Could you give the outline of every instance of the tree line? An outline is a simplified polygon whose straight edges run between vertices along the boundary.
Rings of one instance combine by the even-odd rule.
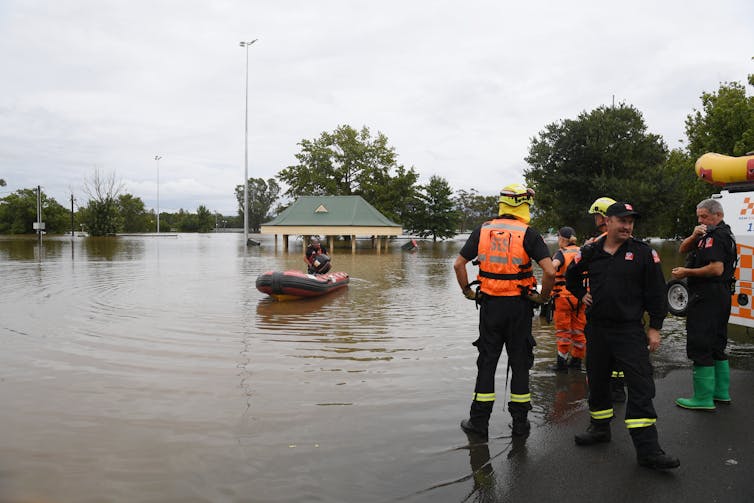
[[[85,191],[89,197],[87,204],[74,210],[73,215],[70,208],[65,207],[41,191],[39,195],[46,232],[52,234],[63,234],[68,232],[85,230],[92,236],[105,236],[120,233],[139,233],[156,231],[156,214],[153,210],[147,211],[143,202],[140,198],[128,193],[121,193],[122,187],[116,181],[113,175],[103,177],[100,172],[96,171],[85,184]],[[33,233],[33,223],[37,221],[37,189],[20,189],[0,200],[0,234],[20,234]],[[201,204],[195,213],[180,210],[176,213],[160,212],[161,231],[194,232],[207,232],[216,227],[236,225],[238,222],[228,222],[228,218],[211,212]]]
[[[701,105],[685,118],[685,145],[670,149],[660,135],[649,132],[640,109],[625,103],[584,111],[576,117],[548,124],[531,139],[523,178],[536,192],[531,224],[544,231],[570,225],[582,236],[592,233],[592,219],[586,212],[593,199],[604,196],[633,203],[643,215],[636,235],[672,238],[687,235],[695,223],[695,205],[718,189],[697,179],[693,169],[696,158],[709,151],[738,156],[754,150],[754,97],[747,96],[745,84],[724,81],[715,92],[702,92]],[[359,195],[411,234],[436,240],[470,230],[497,213],[497,195],[484,195],[476,189],[454,191],[445,178],[433,174],[426,184],[419,184],[417,170],[398,163],[398,155],[383,133],[372,134],[367,126],[358,129],[342,124],[333,131],[300,142],[295,164],[285,167],[273,179],[251,178],[247,181],[249,201],[249,230],[258,232],[262,224],[287,207],[280,203],[282,184],[288,188],[281,195],[287,202],[306,195]],[[90,201],[75,213],[76,225],[83,225],[92,236],[126,232],[148,232],[156,230],[155,212],[146,210],[141,199],[125,192],[113,177],[102,177],[97,171],[84,187]],[[221,216],[200,205],[196,212],[160,213],[161,228],[184,232],[205,232],[217,227],[243,227],[243,184],[234,187],[239,210],[235,216]],[[24,189],[0,199],[0,233],[31,233],[36,209],[36,191]],[[43,194],[42,203],[48,233],[70,231],[70,212]],[[748,84],[754,87],[754,75],[748,75]],[[500,187],[514,180],[496,180]]]

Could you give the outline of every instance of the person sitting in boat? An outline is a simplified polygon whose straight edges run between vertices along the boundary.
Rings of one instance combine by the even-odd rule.
[[[326,247],[322,245],[317,237],[311,237],[309,245],[306,250],[304,259],[307,265],[307,272],[310,274],[325,274],[330,268],[330,263]],[[324,255],[327,260],[317,260],[319,255]]]

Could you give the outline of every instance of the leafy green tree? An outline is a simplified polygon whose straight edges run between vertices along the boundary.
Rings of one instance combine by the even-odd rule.
[[[667,160],[661,168],[657,178],[667,185],[667,194],[672,195],[672,203],[663,214],[666,218],[660,224],[659,236],[675,238],[688,236],[696,224],[696,205],[702,200],[708,197],[717,190],[714,186],[703,182],[697,178],[694,169],[695,159],[684,149],[677,148],[671,151]]]
[[[582,112],[576,120],[568,119],[547,125],[531,142],[529,153],[526,160],[532,167],[524,172],[527,184],[536,190],[533,224],[539,229],[557,228],[566,224],[573,227],[583,236],[593,233],[593,222],[587,211],[592,201],[601,196],[610,196],[617,200],[626,200],[635,203],[645,217],[637,231],[647,234],[653,233],[658,225],[656,214],[667,210],[667,202],[658,195],[668,189],[659,186],[658,173],[667,156],[667,147],[659,135],[648,133],[642,114],[634,107],[621,104],[616,107],[603,106],[589,112]]]
[[[721,84],[718,90],[712,93],[704,92],[701,96],[702,106],[701,110],[696,110],[686,118],[686,133],[688,140],[688,150],[691,157],[695,159],[707,152],[713,152],[735,156],[743,155],[750,151],[754,150],[754,96],[746,96],[745,86],[736,82]]]
[[[6,186],[6,183],[4,179],[0,178],[0,187],[2,186]]]
[[[123,229],[123,218],[120,211],[119,196],[123,186],[116,178],[114,173],[103,174],[96,168],[90,178],[85,181],[84,191],[90,198],[82,213],[87,230],[91,236],[102,236],[113,235]]]
[[[266,181],[262,178],[248,178],[249,222],[249,227],[252,232],[259,232],[261,224],[267,221],[271,217],[270,210],[277,199],[281,189],[278,183],[272,177]],[[238,184],[235,189],[236,196],[238,203],[238,214],[243,219],[243,210],[244,199],[243,184]],[[241,221],[241,227],[243,227],[243,220]]]
[[[215,226],[216,220],[215,216],[208,208],[201,204],[197,209],[197,214],[196,212],[197,220],[198,232],[203,233],[210,232]]]
[[[704,92],[701,96],[701,109],[695,109],[686,119],[687,149],[674,149],[661,169],[659,179],[671,185],[668,190],[673,196],[673,204],[668,207],[665,213],[669,218],[661,226],[665,236],[672,237],[687,236],[696,224],[696,204],[719,190],[716,186],[700,181],[695,174],[694,166],[697,159],[706,152],[714,152],[736,156],[745,154],[754,149],[754,97],[746,96],[744,85],[737,83],[722,83],[716,92]],[[753,86],[754,75],[750,75],[749,80]]]
[[[411,218],[413,205],[418,195],[419,186],[417,186],[418,174],[412,169],[407,169],[403,166],[396,166],[395,174],[391,176],[388,172],[376,172],[371,184],[364,186],[359,195],[369,202],[385,216],[395,222],[405,223]]]
[[[7,234],[23,234],[34,233],[33,225],[37,220],[37,189],[21,189],[0,199],[0,233]],[[42,220],[45,224],[45,231],[50,234],[61,234],[66,232],[70,226],[70,212],[54,199],[41,192],[40,196],[42,209]]]
[[[459,231],[466,232],[475,228],[491,218],[497,217],[498,196],[483,196],[473,187],[470,191],[462,190],[458,190],[454,199],[456,208],[460,216]]]
[[[406,224],[411,232],[421,237],[432,236],[433,241],[454,236],[457,232],[458,224],[460,219],[452,197],[453,192],[447,181],[441,177],[434,175],[426,186],[422,186],[415,201],[415,206]]]
[[[290,187],[284,195],[294,198],[304,195],[360,195],[388,218],[399,221],[406,217],[415,195],[418,175],[413,168],[407,169],[397,163],[397,155],[394,148],[388,145],[388,138],[380,132],[373,138],[367,126],[358,131],[349,125],[336,127],[332,133],[324,132],[314,140],[303,140],[299,143],[301,150],[296,156],[298,164],[289,166],[278,173],[277,178]]]
[[[123,194],[118,197],[118,201],[120,216],[123,222],[123,232],[147,232],[149,229],[149,213],[146,212],[144,204],[141,198],[133,196],[132,194]]]

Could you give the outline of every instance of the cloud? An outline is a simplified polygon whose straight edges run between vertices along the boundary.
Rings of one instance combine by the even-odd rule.
[[[521,180],[530,139],[548,124],[618,100],[641,109],[651,132],[661,134],[672,147],[683,136],[684,117],[698,106],[701,92],[716,90],[721,81],[742,81],[753,72],[749,21],[754,15],[750,1],[725,1],[711,9],[707,1],[636,2],[618,5],[582,0],[567,3],[535,1],[513,5],[489,0],[470,3],[432,1],[363,3],[344,0],[280,2],[247,1],[199,2],[30,1],[8,0],[0,8],[0,63],[6,77],[0,80],[0,176],[8,182],[5,192],[40,184],[60,202],[73,191],[80,197],[84,178],[96,167],[115,171],[148,207],[157,207],[155,154],[160,154],[160,207],[193,210],[200,204],[229,215],[236,212],[234,188],[244,180],[244,112],[246,52],[237,42],[259,38],[248,50],[249,176],[269,178],[295,161],[299,142],[346,124],[385,133],[403,165],[414,166],[425,182],[434,174],[445,177],[454,188],[494,192],[498,185]]]

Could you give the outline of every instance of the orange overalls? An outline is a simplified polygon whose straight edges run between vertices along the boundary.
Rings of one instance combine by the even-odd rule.
[[[579,247],[575,245],[570,245],[560,250],[564,257],[564,261],[557,270],[553,291],[555,299],[555,308],[554,319],[558,352],[561,356],[571,354],[573,358],[584,359],[586,351],[586,341],[584,329],[586,323],[585,306],[565,288],[565,274],[568,267],[579,252]]]

